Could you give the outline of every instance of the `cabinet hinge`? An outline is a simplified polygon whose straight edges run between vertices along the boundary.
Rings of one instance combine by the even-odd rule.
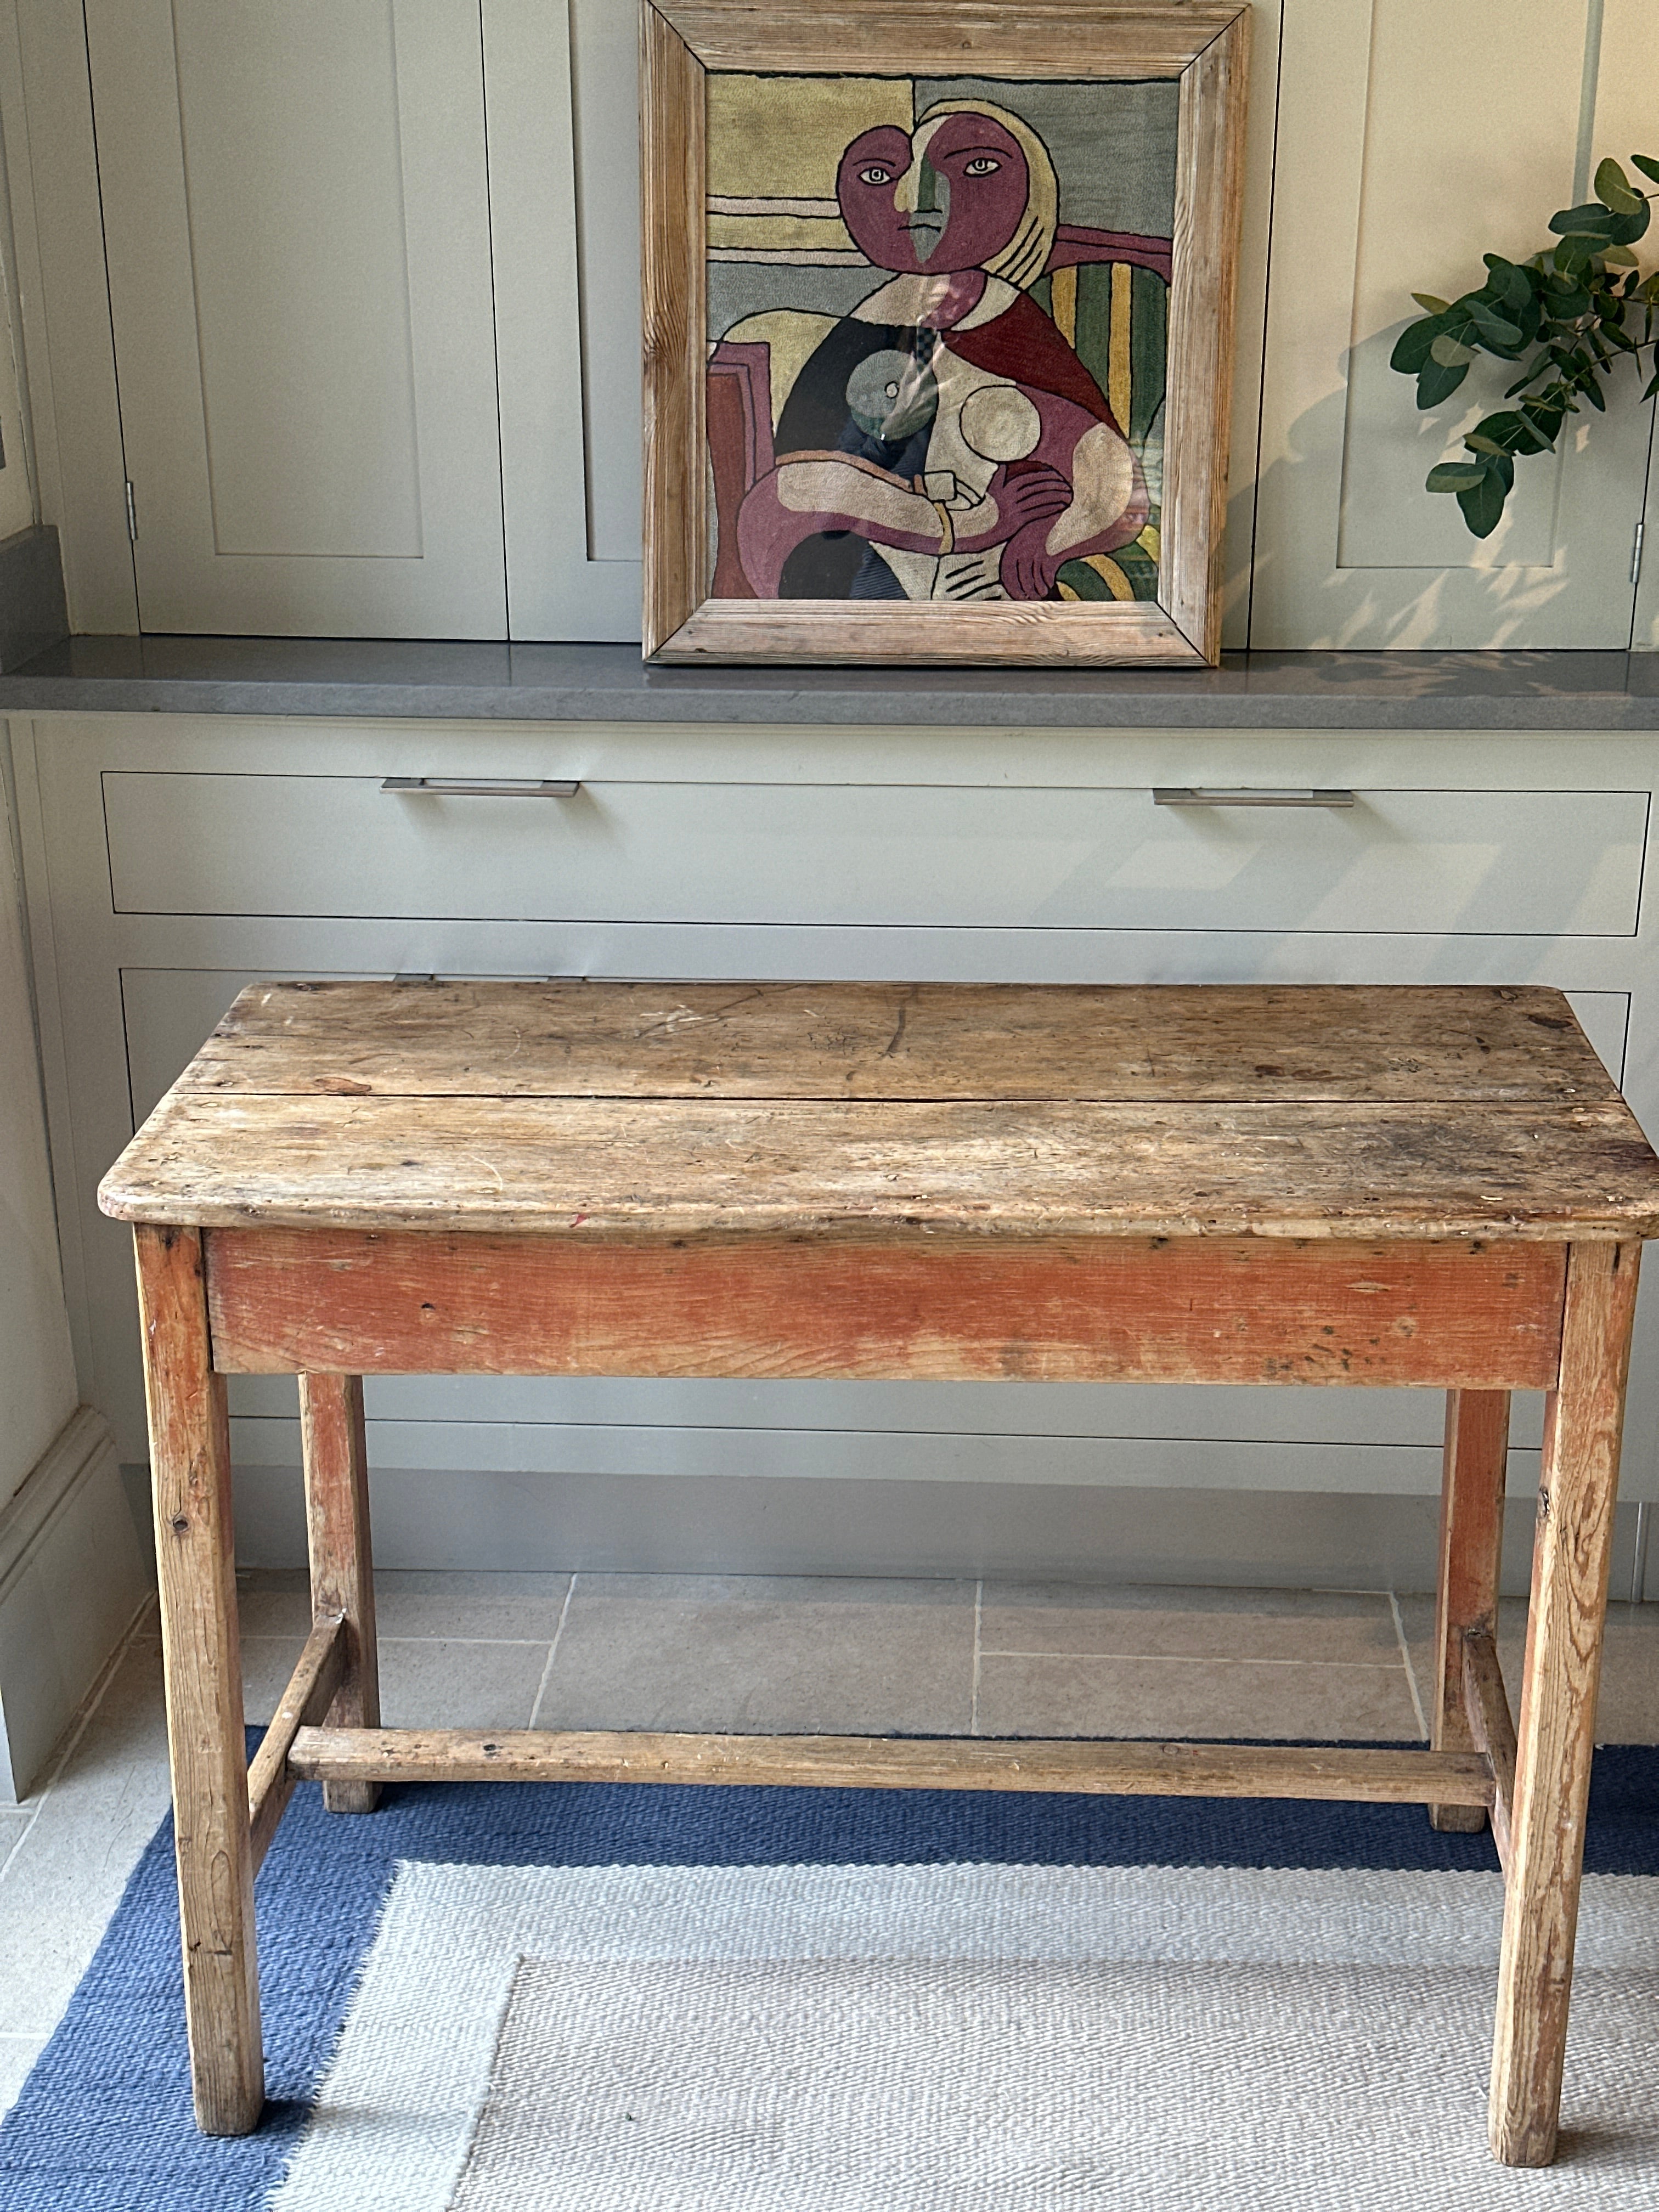
[[[126,516],[130,541],[136,543],[138,537],[135,489],[130,479],[125,481],[125,489]]]
[[[1633,586],[1639,583],[1643,562],[1645,525],[1644,520],[1639,520],[1635,524],[1630,580]]]

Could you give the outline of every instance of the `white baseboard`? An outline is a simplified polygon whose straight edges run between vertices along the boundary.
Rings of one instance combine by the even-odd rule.
[[[0,1514],[0,1803],[18,1802],[34,1782],[105,1663],[149,1595],[149,1577],[122,1481],[112,1436],[102,1416],[84,1405],[71,1417]]]

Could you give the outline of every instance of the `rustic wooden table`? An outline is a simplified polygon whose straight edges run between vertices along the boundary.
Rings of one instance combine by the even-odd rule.
[[[104,1209],[134,1224],[144,1337],[189,2030],[198,2122],[210,2134],[251,2130],[264,2101],[252,1880],[297,1778],[319,1778],[332,1810],[368,1812],[386,1781],[497,1777],[1272,1796],[1423,1802],[1441,1828],[1492,1826],[1507,1878],[1489,2123],[1493,2152],[1509,2164],[1547,2164],[1555,2144],[1628,1352],[1641,1240],[1659,1231],[1659,1163],[1559,994],[1543,989],[684,986],[579,982],[276,985],[246,991],[105,1180]],[[431,1372],[1098,1380],[1423,1386],[1448,1393],[1432,1748],[1416,1752],[1167,1744],[388,1729],[379,1723],[362,1376]],[[315,1627],[252,1769],[245,1759],[224,1377],[246,1371],[300,1376]],[[1493,1637],[1510,1392],[1549,1394],[1519,1729],[1511,1720]]]

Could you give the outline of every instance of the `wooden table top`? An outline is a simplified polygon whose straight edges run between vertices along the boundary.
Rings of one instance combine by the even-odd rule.
[[[1256,1235],[1320,1238],[1638,1238],[1659,1234],[1659,1161],[1557,991],[1508,988],[622,983],[561,980],[545,982],[279,983],[246,990],[105,1179],[100,1204],[116,1218],[160,1224],[530,1231],[590,1239],[933,1233],[1018,1237]]]

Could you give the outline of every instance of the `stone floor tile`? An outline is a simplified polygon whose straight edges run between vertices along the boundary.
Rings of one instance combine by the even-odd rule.
[[[380,1649],[381,1715],[386,1726],[463,1729],[521,1729],[529,1726],[536,1698],[545,1672],[549,1643],[457,1641],[434,1638],[383,1640]]]
[[[540,1708],[538,1725],[781,1731],[966,1733],[971,1712],[975,1585],[966,1582],[766,1577],[579,1577]]]
[[[169,1800],[159,1647],[145,1638],[131,1644],[112,1671],[106,1690],[59,1770],[49,1774],[38,1794],[38,1814],[0,1883],[0,2034],[38,2035],[51,2032],[89,1960],[133,1867],[167,1810]]]
[[[570,1583],[568,1574],[380,1571],[375,1577],[377,1628],[380,1637],[432,1637],[549,1642],[555,1632]],[[240,1615],[243,1637],[305,1637],[312,1620],[308,1579],[303,1572],[261,1571],[239,1575]]]
[[[1218,1588],[1028,1584],[987,1581],[983,1587],[980,1629],[981,1651],[1159,1657],[1293,1660],[1370,1664],[1390,1664],[1400,1654],[1392,1608],[1387,1594],[1253,1590]]]
[[[304,1635],[244,1634],[241,1639],[245,1719],[249,1725],[265,1725],[271,1720],[276,1706],[297,1664],[305,1640]]]
[[[0,1878],[3,1877],[3,1869],[15,1848],[28,1828],[33,1816],[33,1808],[26,1805],[0,1808]]]
[[[977,1731],[987,1735],[1316,1739],[1417,1741],[1419,1729],[1403,1665],[1332,1665],[1239,1661],[1056,1656],[1002,1658],[981,1656],[977,1698]]]
[[[379,1646],[382,1717],[386,1725],[451,1728],[526,1727],[546,1663],[550,1640],[483,1640],[431,1636],[407,1638],[382,1637]],[[302,1637],[254,1636],[242,1639],[245,1706],[248,1724],[267,1724],[301,1654]]]
[[[567,1574],[485,1572],[416,1572],[394,1571],[377,1574],[375,1580],[377,1625],[381,1638],[518,1640],[547,1644],[556,1633],[572,1578]]]
[[[1608,1607],[1595,1735],[1597,1742],[1659,1744],[1659,1605],[1617,1601]],[[1500,1601],[1498,1653],[1512,1711],[1518,1717],[1524,1660],[1527,1600],[1516,1597]],[[1432,1679],[1434,1600],[1422,1598],[1400,1600],[1410,1651],[1426,1706]]]
[[[240,1571],[237,1578],[238,1607],[240,1632],[244,1641],[255,1637],[297,1637],[302,1640],[310,1629],[312,1616],[308,1577],[303,1571]]]

